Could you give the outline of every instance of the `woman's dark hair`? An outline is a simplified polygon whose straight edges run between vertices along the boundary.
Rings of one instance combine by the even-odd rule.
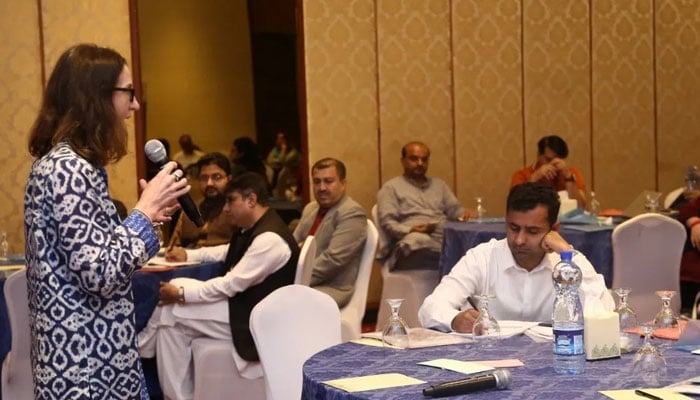
[[[39,113],[30,132],[28,147],[31,155],[38,158],[48,153],[53,146],[62,141],[68,142],[74,151],[94,165],[101,166],[118,161],[127,153],[127,132],[125,124],[116,114],[112,99],[113,90],[126,63],[125,59],[113,49],[102,47],[92,44],[80,44],[66,50],[59,58],[48,81]]]

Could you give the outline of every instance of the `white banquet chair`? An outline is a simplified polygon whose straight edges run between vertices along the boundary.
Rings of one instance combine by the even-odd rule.
[[[340,314],[336,302],[328,295],[304,285],[289,285],[276,290],[259,302],[252,311],[250,318],[250,328],[259,353],[264,373],[267,400],[299,400],[302,389],[302,368],[305,361],[317,352],[337,344],[341,343]]]
[[[14,273],[7,278],[4,288],[11,333],[12,337],[11,348],[4,361],[2,367],[1,383],[2,387],[2,398],[16,400],[30,400],[34,399],[34,394],[30,354],[30,336],[29,331],[30,325],[27,286],[26,268]]]
[[[390,270],[388,264],[382,263],[381,272],[383,282],[381,298],[377,318],[377,329],[381,330],[384,323],[390,318],[390,309],[385,299],[400,298],[404,299],[400,311],[402,317],[409,327],[420,327],[421,323],[418,317],[418,311],[424,300],[435,289],[440,279],[440,270],[432,269],[398,270]],[[387,246],[389,242],[387,235],[381,228],[378,221],[377,208],[376,203],[372,208],[372,217],[379,233],[379,247]]]
[[[314,262],[316,255],[316,244],[314,236],[308,236],[304,241],[304,243],[300,251],[297,268],[295,276],[294,283],[309,286],[311,281],[312,274],[314,266]]]
[[[681,257],[686,237],[686,231],[683,225],[676,220],[657,213],[645,213],[630,219],[617,226],[612,233],[613,263],[613,288],[626,287],[632,288],[627,302],[635,310],[639,323],[652,320],[661,307],[661,299],[654,293],[658,290],[673,290],[677,292],[672,301],[672,308],[677,316],[680,310],[680,294],[679,277]]]
[[[362,254],[354,291],[349,302],[340,310],[341,318],[341,332],[343,341],[347,341],[359,338],[361,335],[361,325],[365,314],[370,277],[378,241],[378,232],[371,220],[367,219],[367,237]]]

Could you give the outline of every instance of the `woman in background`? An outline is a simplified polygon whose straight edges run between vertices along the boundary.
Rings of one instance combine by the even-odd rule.
[[[30,132],[29,151],[36,159],[31,168],[25,191],[25,237],[32,347],[31,354],[36,399],[148,399],[135,340],[134,308],[131,284],[132,274],[159,250],[158,240],[152,224],[167,221],[178,208],[176,198],[190,191],[183,173],[171,161],[148,183],[139,181],[143,192],[130,214],[121,222],[109,193],[105,165],[118,161],[127,153],[127,131],[124,121],[139,108],[126,60],[114,50],[94,45],[82,44],[70,48],[61,55],[49,79],[39,114]]]

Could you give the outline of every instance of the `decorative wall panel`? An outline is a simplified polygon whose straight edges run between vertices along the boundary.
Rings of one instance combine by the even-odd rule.
[[[622,208],[629,203],[643,190],[655,188],[654,120],[653,33],[653,17],[652,0],[608,0],[593,3],[592,14],[592,64],[593,128],[592,132],[593,154],[593,185],[589,185],[589,189],[594,189],[602,207],[608,208],[615,204]]]
[[[2,172],[0,176],[0,196],[3,200],[3,205],[0,209],[0,229],[7,232],[11,252],[24,252],[23,200],[25,184],[32,159],[28,152],[27,145],[28,132],[34,121],[41,99],[42,88],[41,81],[41,66],[39,49],[38,14],[36,3],[31,1],[0,1],[0,57],[3,61],[0,65],[0,125],[2,129],[3,144],[0,148],[0,161],[2,165]]]
[[[451,83],[450,2],[446,0],[417,1],[409,0],[386,0],[377,2],[377,28],[378,44],[377,48],[379,88],[380,144],[382,183],[403,173],[400,162],[400,149],[407,142],[417,140],[425,142],[431,150],[431,156],[428,174],[445,180],[450,186],[454,186],[454,141],[452,91]]]
[[[369,211],[376,200],[376,192],[379,185],[379,158],[377,110],[377,87],[375,25],[375,9],[373,0],[350,0],[314,1],[304,1],[304,39],[305,49],[309,160],[310,164],[323,157],[334,157],[344,161],[348,170],[348,193]]]
[[[454,82],[455,135],[457,189],[456,194],[467,207],[475,207],[474,196],[482,196],[488,215],[504,215],[506,198],[512,173],[523,166],[522,80],[521,11],[519,1],[465,0],[453,0],[452,7]]]
[[[656,43],[657,125],[657,143],[659,190],[667,192],[683,185],[683,175],[688,165],[700,165],[700,2],[685,0],[656,0],[656,27],[657,39]]]
[[[569,145],[570,153],[566,162],[581,169],[588,182],[591,178],[590,149],[591,116],[590,103],[590,61],[589,24],[589,3],[578,0],[523,0],[524,49],[524,94],[525,148],[527,164],[534,162],[536,158],[536,143],[543,136],[553,134],[561,136]]]

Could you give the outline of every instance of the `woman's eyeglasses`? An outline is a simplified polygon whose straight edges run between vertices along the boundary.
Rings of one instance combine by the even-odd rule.
[[[135,88],[124,88],[116,87],[112,89],[114,90],[112,91],[117,91],[128,92],[130,96],[130,102],[133,102],[135,98]]]

